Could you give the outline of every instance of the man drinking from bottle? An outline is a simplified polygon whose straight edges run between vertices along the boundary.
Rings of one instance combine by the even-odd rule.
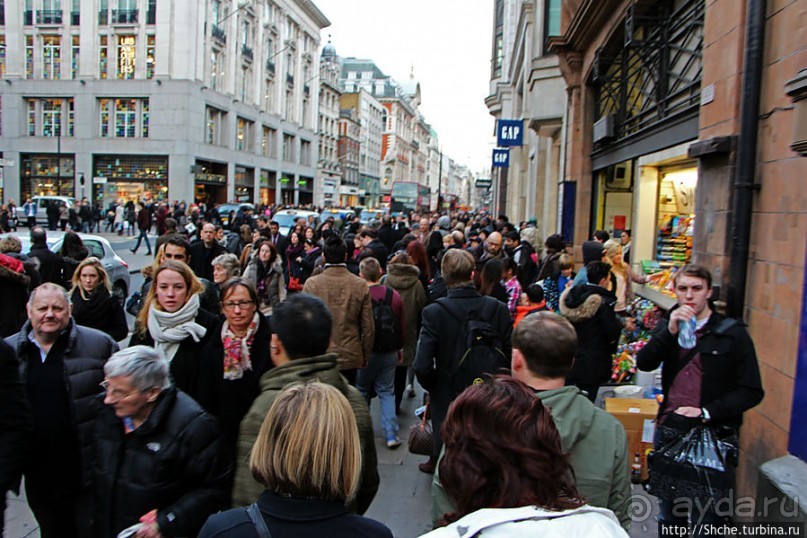
[[[655,446],[657,451],[670,441],[684,436],[689,431],[706,423],[718,431],[736,433],[740,426],[744,412],[760,403],[764,395],[754,345],[742,321],[728,318],[713,310],[710,301],[712,294],[712,276],[706,268],[696,265],[688,265],[677,271],[674,284],[678,303],[670,312],[667,320],[661,320],[652,338],[636,357],[639,370],[651,371],[662,365],[662,387],[664,399],[659,409]],[[693,502],[679,487],[677,496],[661,490],[660,523],[685,527],[699,523],[723,523],[727,515],[714,510],[716,502]],[[679,478],[668,470],[671,480]],[[727,467],[725,473],[733,473],[733,468]],[[660,476],[651,477],[651,485]]]

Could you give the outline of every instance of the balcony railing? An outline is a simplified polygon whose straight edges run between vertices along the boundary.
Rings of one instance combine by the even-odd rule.
[[[287,75],[286,79],[288,84],[293,86],[294,82],[294,76],[291,74],[287,74]]]
[[[71,14],[71,25],[75,26],[79,26],[80,24],[80,12],[78,11],[72,11]]]
[[[272,75],[276,74],[275,73],[275,64],[270,60],[266,60],[266,71]]]
[[[241,55],[250,61],[252,61],[254,56],[252,48],[249,47],[245,44],[243,44],[241,48]]]
[[[221,41],[221,42],[226,43],[226,34],[224,29],[215,24],[212,25],[211,33],[212,37]]]
[[[113,9],[112,12],[112,20],[113,24],[136,24],[138,21],[138,9],[127,9],[123,10],[119,9]]]
[[[37,24],[62,24],[62,10],[38,10],[37,13]]]

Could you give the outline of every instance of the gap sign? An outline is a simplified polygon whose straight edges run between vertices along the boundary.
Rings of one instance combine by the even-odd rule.
[[[509,167],[509,149],[493,149],[492,160],[492,167],[496,168],[499,167]]]
[[[502,147],[519,146],[523,145],[523,120],[498,120],[497,131],[497,146]]]

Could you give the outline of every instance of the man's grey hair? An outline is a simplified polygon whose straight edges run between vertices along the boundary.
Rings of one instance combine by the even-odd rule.
[[[47,236],[45,231],[43,227],[39,226],[34,226],[30,231],[30,239],[31,243],[36,244],[46,244]]]
[[[220,266],[225,269],[230,277],[240,276],[241,272],[241,268],[240,263],[236,255],[231,253],[226,253],[218,256],[212,260],[211,265],[214,266]]]
[[[33,290],[30,294],[29,299],[27,304],[30,306],[33,304],[36,294],[40,291],[56,291],[61,293],[69,308],[72,303],[71,299],[70,294],[66,289],[59,285],[54,283],[47,282],[42,284]]]
[[[117,352],[111,356],[104,366],[105,377],[131,377],[131,382],[134,388],[140,391],[145,391],[152,388],[166,389],[171,386],[168,361],[163,355],[152,347],[136,345]]]

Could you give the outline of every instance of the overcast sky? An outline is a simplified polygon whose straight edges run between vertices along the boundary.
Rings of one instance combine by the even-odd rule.
[[[384,73],[399,81],[407,79],[413,66],[415,79],[420,82],[422,99],[421,112],[437,133],[444,153],[459,163],[469,165],[475,173],[489,166],[492,148],[494,123],[484,103],[489,91],[493,4],[492,0],[412,0],[405,2],[386,0],[313,0],[332,24],[322,31],[322,47],[327,43],[329,34],[339,56],[373,59]]]

